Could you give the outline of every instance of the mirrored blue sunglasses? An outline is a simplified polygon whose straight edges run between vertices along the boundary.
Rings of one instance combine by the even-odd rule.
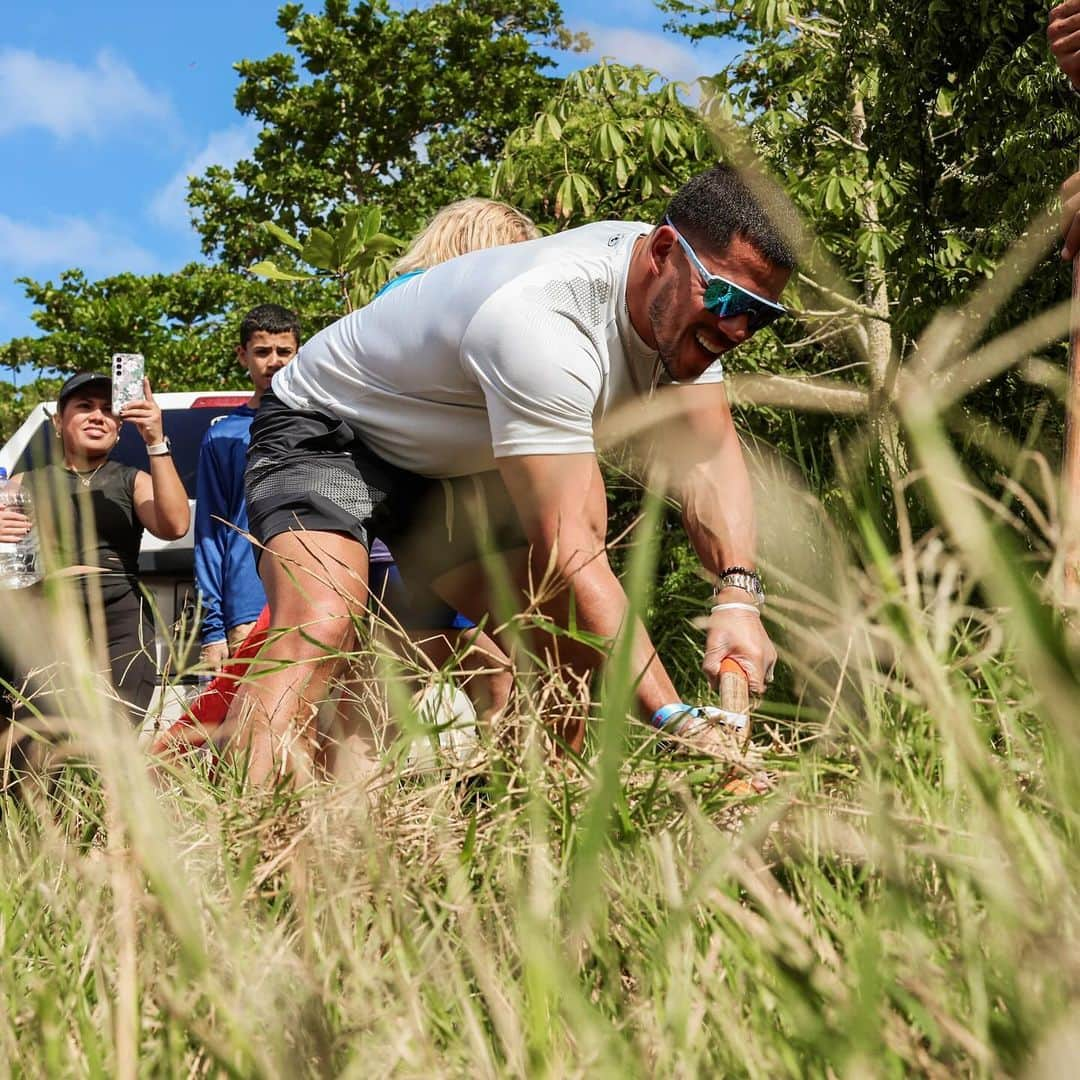
[[[673,229],[681,246],[698,272],[705,287],[704,306],[718,318],[734,317],[743,314],[748,315],[748,330],[753,333],[789,313],[784,306],[753,293],[722,276],[712,273],[707,269],[689,244],[669,218],[665,217],[665,224]]]

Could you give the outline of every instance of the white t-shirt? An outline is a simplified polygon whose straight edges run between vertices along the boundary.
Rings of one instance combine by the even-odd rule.
[[[632,328],[625,301],[627,271],[635,240],[651,230],[640,222],[601,222],[537,240],[473,252],[437,266],[405,282],[313,336],[272,380],[273,393],[289,407],[327,412],[349,422],[370,448],[391,463],[425,476],[446,478],[492,470],[496,457],[594,452],[593,425],[612,408],[668,379],[658,359]],[[717,382],[724,378],[719,360],[695,382]]]

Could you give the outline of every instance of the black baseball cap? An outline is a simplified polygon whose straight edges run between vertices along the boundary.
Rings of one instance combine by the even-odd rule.
[[[61,410],[66,400],[75,393],[90,386],[104,390],[111,400],[112,386],[112,378],[108,375],[92,372],[79,372],[66,380],[59,392],[57,400],[58,406]]]

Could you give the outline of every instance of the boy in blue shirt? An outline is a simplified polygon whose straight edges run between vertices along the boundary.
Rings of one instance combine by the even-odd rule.
[[[247,637],[267,600],[257,571],[253,547],[245,534],[249,526],[243,485],[251,423],[275,372],[294,359],[300,343],[300,326],[296,315],[278,304],[262,304],[249,311],[241,323],[237,359],[247,371],[255,388],[251,399],[212,425],[202,441],[198,466],[194,539],[195,577],[203,608],[201,661],[212,671],[217,671]]]

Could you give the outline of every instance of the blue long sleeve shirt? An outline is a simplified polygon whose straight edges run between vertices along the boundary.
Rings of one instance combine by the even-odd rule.
[[[201,444],[197,478],[194,548],[195,578],[203,609],[201,636],[204,645],[225,640],[227,631],[240,624],[256,620],[267,600],[257,572],[253,546],[247,538],[248,522],[243,480],[254,410],[243,404],[208,428]]]

